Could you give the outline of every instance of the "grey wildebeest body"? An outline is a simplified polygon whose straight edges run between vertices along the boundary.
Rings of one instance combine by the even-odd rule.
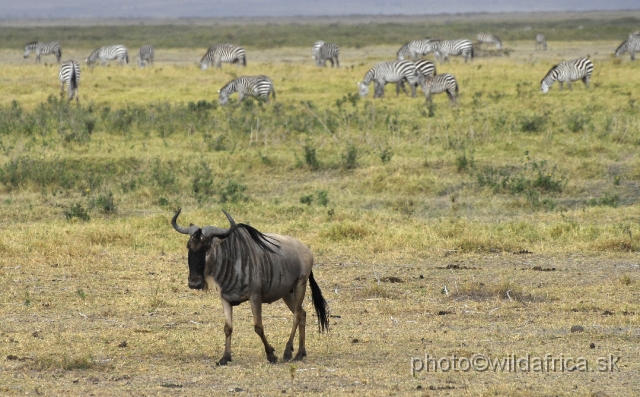
[[[319,331],[328,330],[328,306],[312,274],[313,256],[310,250],[299,241],[291,237],[274,234],[264,234],[245,224],[236,224],[229,214],[225,213],[231,225],[229,229],[223,229],[211,226],[200,227],[193,225],[187,228],[177,225],[177,219],[181,210],[178,210],[171,220],[175,231],[191,236],[187,244],[189,268],[189,287],[193,289],[214,290],[219,293],[225,313],[225,350],[218,364],[224,365],[231,361],[232,308],[246,301],[250,301],[254,322],[254,329],[263,342],[268,361],[272,363],[278,362],[273,348],[267,341],[262,323],[262,303],[272,303],[282,298],[293,314],[293,326],[283,356],[284,362],[292,359],[294,333],[299,330],[299,348],[294,360],[300,360],[306,355],[305,338],[306,312],[302,307],[308,279],[310,283],[313,303],[318,319]]]

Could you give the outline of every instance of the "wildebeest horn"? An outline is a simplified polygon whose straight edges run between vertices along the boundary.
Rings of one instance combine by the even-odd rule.
[[[196,230],[200,229],[198,226],[194,225],[190,226],[189,228],[185,228],[178,225],[177,223],[177,219],[179,215],[181,212],[181,208],[180,208],[173,217],[171,223],[174,229],[179,232],[179,233],[192,235]]]
[[[215,237],[222,238],[226,237],[234,231],[237,227],[235,222],[231,216],[224,210],[222,210],[228,219],[230,223],[230,229],[224,229],[212,226],[207,226],[203,227],[202,232],[204,236],[209,237]]]

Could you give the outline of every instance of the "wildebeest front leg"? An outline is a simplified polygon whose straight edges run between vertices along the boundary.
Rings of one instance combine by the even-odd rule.
[[[260,298],[251,297],[250,301],[254,322],[254,331],[258,334],[262,341],[264,345],[267,358],[270,363],[277,363],[277,358],[274,353],[275,349],[269,344],[264,333],[264,328],[262,322],[262,303]]]
[[[283,299],[293,314],[293,323],[292,330],[283,355],[283,361],[287,361],[291,360],[293,349],[293,342],[297,327],[299,330],[299,348],[294,360],[300,360],[306,356],[305,341],[306,313],[302,307],[303,302],[306,289],[306,280],[300,280],[294,289],[292,293],[285,295]]]
[[[225,340],[225,349],[222,358],[218,361],[217,365],[226,365],[230,361],[232,361],[231,354],[231,338],[233,330],[232,319],[232,306],[226,300],[222,299],[222,301],[225,317],[225,323],[224,330],[226,339]]]

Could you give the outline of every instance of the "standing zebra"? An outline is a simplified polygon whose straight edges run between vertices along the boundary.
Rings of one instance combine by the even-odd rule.
[[[62,53],[61,52],[61,48],[59,43],[54,41],[55,42],[45,43],[31,42],[25,45],[24,49],[24,53],[23,57],[27,58],[31,52],[35,52],[36,56],[35,61],[36,63],[40,63],[40,56],[54,54],[56,57],[58,63],[60,63]]]
[[[499,37],[493,34],[489,33],[478,33],[477,38],[478,44],[482,44],[484,43],[491,44],[495,44],[497,50],[503,49],[502,48],[502,42]]]
[[[270,92],[275,100],[276,93],[271,80],[266,76],[260,75],[258,76],[242,76],[229,82],[217,92],[220,94],[219,99],[219,103],[223,105],[227,104],[230,95],[235,92],[238,92],[238,101],[241,102],[245,95],[264,98],[268,103]]]
[[[421,84],[427,103],[432,103],[432,99],[431,95],[446,92],[449,98],[451,104],[456,104],[458,92],[458,84],[454,76],[450,74],[441,74],[443,75],[431,76],[426,77],[422,80]]]
[[[410,61],[391,61],[387,62],[382,62],[375,65],[366,73],[362,82],[357,83],[360,96],[364,97],[368,95],[369,91],[369,83],[374,82],[374,98],[381,97],[384,95],[384,86],[388,83],[394,83],[399,84],[405,80],[408,81],[412,89],[412,97],[415,97],[416,87],[419,83],[420,79],[417,73],[415,64]],[[404,85],[400,86],[404,89]]]
[[[428,52],[434,52],[436,59],[439,59],[441,63],[449,62],[449,55],[459,56],[463,56],[465,60],[465,63],[474,57],[474,51],[472,42],[467,39],[460,39],[456,40],[433,40],[428,42],[427,45]]]
[[[571,90],[572,89],[571,82],[579,80],[583,81],[586,87],[588,87],[593,70],[594,67],[592,62],[587,57],[578,59],[562,62],[552,67],[541,82],[541,90],[543,93],[547,93],[552,84],[556,81],[559,81],[561,91],[563,88],[563,83],[566,82]]]
[[[314,45],[312,49],[312,56],[315,60],[317,66],[325,67],[327,60],[331,62],[332,67],[339,67],[339,48],[337,44],[330,43],[326,43],[322,41],[317,41]]]
[[[70,102],[75,95],[76,101],[79,101],[78,91],[78,87],[80,78],[80,67],[78,63],[72,60],[70,60],[63,63],[60,68],[59,73],[59,80],[61,84],[61,96],[65,95],[64,94],[64,86],[66,83],[68,92],[69,100]]]
[[[148,62],[152,65],[153,65],[154,59],[154,48],[150,45],[145,45],[141,47],[140,48],[138,58],[138,63],[139,67],[145,67],[147,62]]]
[[[546,39],[544,35],[539,33],[539,34],[536,35],[536,49],[539,49],[545,51],[547,50],[547,44]]]
[[[89,67],[93,67],[98,60],[99,60],[102,66],[106,65],[106,61],[111,60],[118,60],[121,66],[123,65],[123,62],[127,64],[129,63],[128,51],[126,46],[122,45],[113,45],[109,46],[104,46],[100,47],[93,51],[90,55],[86,60],[86,62]]]
[[[221,68],[221,62],[230,63],[235,63],[239,65],[246,66],[246,56],[245,51],[242,47],[231,44],[222,44],[220,45],[215,45],[211,46],[203,57],[200,62],[200,68],[205,71],[212,63],[216,68]]]
[[[425,55],[431,51],[429,44],[431,40],[427,39],[425,40],[413,40],[409,42],[404,45],[398,50],[397,55],[398,60],[405,60],[409,59],[414,60],[420,57]]]
[[[635,53],[640,51],[640,30],[639,32],[635,32],[629,35],[629,37],[616,49],[615,54],[618,57],[624,54],[625,52],[629,52],[632,61],[636,60],[635,59]]]

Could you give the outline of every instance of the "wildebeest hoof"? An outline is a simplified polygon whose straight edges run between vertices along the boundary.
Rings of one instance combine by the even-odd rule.
[[[223,366],[227,365],[228,361],[229,362],[233,360],[229,357],[222,357],[217,363],[218,366]]]
[[[276,356],[273,354],[269,355],[268,354],[267,358],[270,363],[273,364],[277,363],[277,356]]]
[[[290,353],[285,352],[282,359],[283,362],[287,362],[291,360],[292,358],[292,354]]]
[[[294,361],[301,361],[306,356],[306,352],[297,352],[299,353],[295,355]]]

